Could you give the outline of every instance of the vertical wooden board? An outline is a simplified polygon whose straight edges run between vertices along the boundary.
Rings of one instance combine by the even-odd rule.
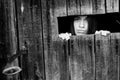
[[[120,80],[120,33],[118,33],[117,37],[118,41],[117,45],[118,43],[118,52],[117,50],[118,56],[118,80]]]
[[[92,0],[80,0],[80,3],[81,7],[80,5],[81,11],[80,10],[81,14],[81,15],[85,15],[88,14],[88,15],[92,14],[93,10],[92,12],[93,8],[92,7],[93,3],[92,5]]]
[[[33,23],[31,9],[32,11],[32,4],[31,2],[33,1],[29,0],[25,1],[27,0],[16,0],[17,14],[18,29],[19,35],[19,45],[20,51],[24,45],[25,47],[25,43],[27,46],[28,52],[27,50],[28,55],[26,56],[22,56],[21,59],[21,64],[23,69],[24,69],[21,74],[21,76],[22,74],[21,79],[26,80],[34,80],[35,72],[34,73],[35,69],[34,67],[35,63],[35,55],[33,55],[37,53],[35,44],[35,40],[34,38],[35,34],[32,32],[34,32],[33,27],[34,27],[32,23]],[[25,64],[23,59],[26,59],[26,64]]]
[[[95,45],[96,43],[95,48],[96,48],[95,55],[96,53],[95,57],[95,61],[96,65],[95,63],[96,67],[96,80],[108,80],[108,64],[109,60],[108,62],[109,57],[108,57],[110,53],[110,36],[95,35],[96,40],[95,38]]]
[[[22,47],[22,45],[23,47],[25,42],[24,39],[24,35],[23,26],[24,28],[23,24],[24,26],[23,21],[23,12],[21,10],[21,6],[23,6],[23,4],[22,0],[17,1],[19,0],[15,0],[16,4],[16,6],[17,10],[16,8],[17,12],[16,10],[17,14],[16,12],[17,16],[16,20],[18,25],[17,24],[18,28],[18,33],[19,37],[18,35],[19,39],[19,47],[21,51]],[[27,80],[28,78],[28,56],[22,56],[21,61],[21,66],[22,70],[21,75],[21,79]],[[23,8],[25,8],[24,6]],[[23,59],[24,59],[24,60],[23,61]],[[24,63],[25,62],[27,63]]]
[[[56,18],[60,17],[67,16],[66,5],[66,0],[51,0],[50,2],[49,0],[50,10],[49,8],[50,18],[50,23],[51,33],[53,34],[49,35],[53,37],[51,38],[54,39],[54,37],[58,35],[59,31],[58,33],[58,19]]]
[[[56,17],[60,17],[68,15],[67,14],[67,10],[66,7],[67,9],[66,4],[66,0],[51,0],[53,1],[52,4],[53,8],[52,6],[51,9],[52,7],[55,12],[54,15],[55,13]]]
[[[105,0],[92,0],[93,4],[92,2],[93,8],[93,14],[104,14],[105,12]]]
[[[17,41],[16,26],[16,22],[15,19],[16,17],[15,4],[14,0],[8,0],[10,1],[4,0],[3,5],[4,3],[4,7],[5,11],[4,9],[5,13],[4,11],[5,15],[5,18],[4,16],[5,20],[5,25],[4,26],[6,30],[6,34],[5,32],[6,35],[5,36],[6,40],[5,38],[6,46],[5,44],[7,53],[6,55],[8,59],[9,58],[13,55],[16,54],[17,48],[18,47],[17,44],[18,44]],[[14,80],[18,80],[18,74],[11,77],[7,76],[6,75],[7,79],[8,80],[12,80],[10,79]],[[9,65],[18,66],[18,59],[17,59],[13,61],[13,62]]]
[[[9,57],[14,54],[16,54],[17,46],[17,37],[16,30],[16,26],[15,17],[16,19],[15,12],[15,5],[13,0],[8,1],[4,0],[5,14],[6,17],[5,18],[6,21],[5,26],[7,31],[6,34],[6,43],[9,45],[7,47],[9,52],[8,54],[8,58]]]
[[[34,35],[33,37],[34,41],[34,45],[33,46],[35,47],[34,52],[34,59],[35,57],[34,61],[35,59],[34,65],[35,69],[34,74],[35,72],[34,79],[37,80],[44,80],[45,79],[45,75],[44,70],[45,72],[44,66],[45,68],[44,63],[44,59],[43,48],[44,50],[43,45],[43,34],[42,21],[42,17],[41,19],[42,14],[40,13],[42,13],[41,2],[40,0],[36,0],[36,1],[33,0],[31,3],[32,7],[31,5],[32,9],[32,12],[31,10],[32,13],[31,12],[32,15],[32,24],[33,28],[31,29],[34,31],[32,31]]]
[[[42,10],[41,8],[42,12],[42,19],[43,33],[43,39],[44,53],[45,67],[45,79],[48,80],[52,80],[52,75],[51,70],[52,72],[51,68],[52,66],[51,65],[52,59],[51,61],[52,57],[51,58],[52,55],[52,51],[51,53],[52,49],[51,51],[52,45],[51,46],[52,42],[51,44],[52,40],[51,36],[52,38],[52,34],[51,31],[52,33],[51,29],[52,31],[50,24],[51,24],[50,21],[50,6],[51,0],[41,0],[41,4]]]
[[[92,80],[96,77],[94,76],[95,74],[95,65],[94,61],[95,63],[94,48],[94,43],[93,39],[94,41],[94,36],[84,36],[86,35],[82,36],[72,37],[70,43],[70,61],[69,59],[70,66],[69,64],[70,70],[70,74],[71,80]],[[89,43],[91,44],[88,44]]]
[[[73,80],[82,80],[83,78],[82,72],[82,68],[83,58],[84,60],[82,53],[81,46],[82,42],[83,42],[81,37],[80,36],[78,40],[78,38],[78,37],[73,36],[70,41],[70,57],[69,61],[70,73],[70,79]],[[82,40],[80,41],[79,41],[80,38]]]
[[[52,0],[41,0],[42,12],[42,18],[43,30],[44,44],[46,45],[43,45],[47,48],[45,48],[47,52],[48,46],[51,46],[48,44],[51,44],[51,40],[54,39],[55,36],[58,35],[58,22],[57,17],[58,17],[56,12],[55,14],[55,2]]]
[[[111,54],[109,54],[109,62],[108,66],[109,64],[108,71],[108,80],[119,80],[119,64],[118,66],[119,62],[118,64],[119,60],[118,62],[119,51],[120,49],[119,45],[120,39],[119,41],[120,37],[119,38],[120,34],[118,33],[112,33],[111,36],[111,46],[110,44],[111,48],[110,51],[111,49]]]
[[[67,13],[68,17],[70,15],[80,15],[80,1],[78,0],[67,0]]]
[[[106,9],[107,13],[110,13],[113,12],[111,13],[115,12],[119,12],[119,0],[106,0]]]
[[[23,34],[23,20],[22,22],[23,15],[21,11],[21,7],[22,1],[21,0],[17,1],[19,0],[15,0],[16,8],[16,20],[18,32],[19,37],[18,35],[19,39],[19,44],[20,49],[22,48],[20,46],[23,46],[24,45],[23,40],[24,39],[23,36],[24,32]]]
[[[94,35],[86,35],[83,37],[84,43],[82,46],[83,47],[82,50],[82,54],[84,58],[84,60],[83,63],[84,61],[83,66],[83,74],[82,72],[83,76],[83,80],[94,80],[95,78],[95,60],[94,47]]]
[[[68,80],[69,77],[68,72],[68,59],[67,46],[66,42],[63,41],[65,40],[58,39],[54,41],[53,40],[52,48],[47,57],[48,59],[48,61],[46,65],[47,66],[46,69],[46,71],[49,73],[45,76],[47,76],[46,79],[47,80]]]

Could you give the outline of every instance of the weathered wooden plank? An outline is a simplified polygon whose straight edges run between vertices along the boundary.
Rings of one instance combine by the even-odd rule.
[[[94,65],[95,60],[94,51],[94,39],[93,35],[91,36],[84,36],[86,35],[82,36],[72,37],[70,41],[70,59],[69,63],[70,71],[71,80],[93,80],[95,77],[95,63]]]
[[[47,57],[48,59],[48,61],[46,65],[47,66],[46,69],[47,74],[46,75],[46,80],[68,80],[69,79],[68,68],[69,70],[68,65],[68,56],[67,49],[67,45],[65,41],[61,39],[56,39],[58,40],[53,41],[52,47],[53,46]]]
[[[119,68],[118,63],[119,65],[118,61],[119,51],[120,53],[119,49],[120,50],[119,44],[120,40],[120,34],[118,33],[112,33],[111,36],[110,45],[111,43],[110,48],[111,53],[108,55],[108,62],[109,60],[108,65],[108,80],[119,80],[119,76],[118,78],[119,74]]]
[[[80,15],[80,1],[78,0],[67,0],[67,15]]]
[[[53,0],[49,1],[49,3],[50,7],[49,5],[50,9],[49,7],[50,17],[50,26],[52,34],[53,35],[49,35],[52,36],[52,39],[54,39],[54,37],[58,35],[58,18],[57,20],[58,17],[67,16],[66,5],[66,0]]]
[[[58,17],[56,12],[55,14],[55,2],[52,0],[47,1],[49,0],[41,0],[42,11],[42,15],[43,29],[43,33],[44,37],[43,35],[44,39],[44,44],[46,45],[44,45],[47,52],[48,46],[50,43],[52,39],[54,39],[55,36],[58,35],[58,22],[57,17]]]
[[[6,42],[5,40],[6,43],[6,47],[7,45],[6,49],[8,53],[6,54],[7,58],[9,58],[13,55],[16,54],[17,48],[18,47],[17,44],[17,40],[16,27],[16,23],[15,19],[16,17],[15,4],[14,0],[8,0],[10,1],[4,0],[4,4],[3,2],[4,6],[5,11],[4,9],[5,13],[5,26],[3,27],[6,27],[6,31],[8,31],[4,34],[6,34],[5,38],[6,36]],[[18,80],[18,74],[16,75],[14,75],[10,77],[11,76],[6,76],[7,78],[7,80],[12,80],[10,79],[14,80]],[[17,59],[13,61],[10,65],[17,66],[18,66],[18,59]]]
[[[33,59],[34,58],[35,58],[34,61],[35,61],[34,64],[35,69],[34,74],[35,72],[34,79],[37,80],[45,80],[45,72],[44,74],[45,69],[44,66],[45,68],[44,63],[44,59],[43,48],[44,50],[43,45],[43,33],[42,20],[41,15],[42,17],[41,2],[40,0],[32,0],[31,5],[32,9],[31,13],[32,11],[31,15],[32,13],[32,23],[33,29],[32,27],[33,32],[32,30],[33,33],[31,34],[35,35],[33,37],[34,41],[33,46],[35,47],[34,52],[35,50],[34,55]]]
[[[119,12],[119,0],[106,0],[106,12],[108,13],[110,13],[113,12],[111,13],[115,12]]]
[[[24,70],[22,73],[22,79],[26,80],[27,79],[36,79],[34,80],[42,79],[40,80],[44,79],[45,74],[44,73],[44,63],[43,56],[44,58],[43,51],[43,43],[42,39],[43,35],[42,34],[43,32],[41,20],[42,13],[41,6],[41,2],[39,1],[29,1],[27,2],[22,0],[22,1],[17,2],[18,8],[18,14],[19,12],[18,16],[19,20],[18,22],[19,22],[18,26],[19,25],[20,44],[20,48],[23,45],[25,45],[25,41],[26,42],[28,50],[28,55],[22,57],[22,66]],[[27,64],[25,64],[26,61]],[[24,61],[25,58],[25,62]],[[23,27],[20,27],[21,26]]]
[[[80,11],[81,9],[80,13],[81,11],[81,15],[85,15],[88,14],[88,15],[92,14],[93,10],[92,6],[93,4],[92,5],[92,0],[80,0],[80,6],[81,4],[80,9],[81,7]]]
[[[62,79],[60,80],[64,79],[66,80],[68,76],[65,76],[68,74],[65,74],[67,70],[66,68],[67,64],[66,66],[64,62],[62,65],[62,63],[65,58],[63,53],[59,53],[62,51],[64,50],[61,50],[61,46],[62,46],[61,42],[57,43],[58,44],[60,45],[55,45],[54,43],[54,47],[53,49],[53,45],[52,47],[53,44],[52,43],[53,39],[57,33],[58,36],[57,28],[58,29],[57,17],[57,13],[53,10],[55,10],[55,2],[51,0],[50,1],[46,0],[42,0],[41,2],[42,10],[42,15],[43,31],[44,43],[44,47],[45,63],[45,68],[46,80],[58,80]],[[57,51],[54,50],[54,49],[55,48]]]
[[[37,76],[35,71],[38,70],[39,70],[37,66],[40,64],[35,61],[36,59],[35,55],[39,53],[39,51],[37,51],[36,44],[37,44],[36,41],[36,37],[39,37],[37,36],[39,35],[36,36],[37,30],[36,33],[35,32],[34,34],[35,30],[34,26],[36,26],[34,21],[33,16],[36,20],[36,16],[32,15],[34,14],[34,11],[31,10],[35,10],[32,8],[34,7],[32,2],[34,1],[30,0],[26,0],[28,1],[24,0],[16,0],[17,10],[17,18],[18,22],[19,38],[19,45],[20,51],[25,44],[27,45],[27,54],[26,56],[22,56],[21,59],[21,63],[23,70],[21,74],[21,76],[22,74],[21,79],[26,80],[34,80],[36,76],[38,78],[40,77],[38,76]],[[40,29],[37,26],[38,30]],[[26,61],[24,61],[25,58]],[[26,65],[25,63],[26,62]]]
[[[91,0],[93,1],[92,6],[93,4],[93,14],[104,14],[105,12],[105,0]]]
[[[53,2],[52,1],[52,5],[51,9],[52,7],[55,12],[54,15],[55,13],[56,17],[66,16],[67,14],[66,4],[66,0],[52,0]]]
[[[50,6],[51,0],[41,0],[41,4],[42,10],[41,8],[42,12],[42,19],[43,33],[43,39],[44,53],[45,68],[45,79],[48,80],[52,80],[51,76],[52,77],[51,73],[52,75],[51,70],[50,68],[52,67],[48,67],[52,65],[50,63],[51,61],[51,56],[48,55],[51,55],[49,54],[53,52],[51,52],[52,44],[51,46],[52,42],[51,44],[52,37],[51,39],[52,35],[51,30],[52,30],[50,24],[51,24],[50,21]]]
[[[83,80],[94,80],[95,78],[95,60],[94,47],[94,35],[87,35],[83,37],[84,43],[82,46],[83,47],[82,51],[85,53],[82,53],[84,57],[83,70]]]
[[[69,62],[70,66],[69,64],[70,70],[70,76],[71,80],[82,80],[82,65],[83,57],[81,51],[81,46],[79,45],[77,44],[81,44],[78,39],[75,39],[78,37],[72,37],[70,41],[70,61]],[[79,48],[77,47],[79,46]]]
[[[18,35],[19,39],[19,47],[21,51],[22,47],[23,46],[27,45],[27,42],[24,37],[25,36],[24,33],[24,28],[26,24],[23,23],[26,22],[24,14],[26,11],[25,12],[26,8],[24,2],[21,0],[17,1],[19,0],[14,0],[16,1],[17,13],[17,18],[16,18],[18,25],[18,33],[19,37]],[[30,67],[28,67],[28,63],[29,65],[28,60],[28,55],[25,55],[21,57],[21,63],[20,63],[22,68],[21,77],[21,79],[26,80],[30,78],[28,78],[29,72]],[[25,53],[28,54],[28,51]],[[28,20],[30,20],[29,18]]]
[[[41,0],[42,12],[42,19],[43,31],[44,45],[44,49],[45,61],[46,69],[49,69],[47,65],[49,62],[48,63],[49,59],[48,56],[51,51],[51,48],[52,40],[54,40],[54,37],[57,36],[58,36],[58,22],[57,17],[64,16],[66,15],[66,6],[65,8],[66,4],[66,0],[61,0],[63,1],[59,0]],[[49,79],[49,70],[46,70],[46,79]],[[65,7],[62,7],[63,6]]]
[[[96,66],[96,80],[108,80],[108,64],[109,60],[108,62],[109,57],[108,57],[110,54],[110,36],[107,36],[97,35],[95,36],[96,40],[95,38],[96,42],[94,43],[96,43],[95,47],[96,45],[95,49],[96,47],[95,55],[96,53],[95,58],[96,62],[95,60]]]
[[[83,59],[81,45],[82,41],[81,43],[82,39],[80,42],[79,39],[81,39],[81,38],[80,36],[78,40],[77,38],[78,37],[72,37],[70,41],[70,62],[69,60],[70,67],[69,65],[70,69],[70,74],[71,80],[82,80],[83,79],[82,74],[82,67]]]

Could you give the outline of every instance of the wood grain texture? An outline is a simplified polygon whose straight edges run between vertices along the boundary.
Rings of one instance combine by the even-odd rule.
[[[49,3],[49,7],[50,19],[50,23],[51,33],[53,33],[49,36],[52,36],[52,40],[55,39],[53,38],[59,34],[58,29],[58,23],[59,25],[58,21],[58,17],[68,16],[67,15],[66,4],[66,0],[50,0]]]
[[[93,4],[92,2],[93,10],[93,14],[104,14],[105,12],[105,0],[92,0]]]
[[[96,56],[95,54],[96,63],[95,61],[96,65],[96,80],[107,80],[108,78],[108,66],[109,60],[108,62],[109,57],[107,57],[111,54],[110,51],[110,36],[106,36],[99,35],[95,36],[96,38],[96,51],[95,52]]]
[[[94,65],[95,60],[94,57],[95,59],[94,52],[94,39],[93,35],[91,36],[86,36],[72,37],[71,41],[70,42],[70,61],[69,59],[70,74],[71,80],[79,80],[77,79],[82,80],[91,80],[95,79],[95,63]]]
[[[93,10],[93,9],[92,5],[95,5],[93,4],[92,3],[92,0],[80,0],[80,6],[81,4],[80,9],[81,7],[80,11],[81,9],[80,13],[81,11],[81,15],[88,15],[92,14]]]
[[[115,12],[119,12],[119,0],[106,0],[106,7],[107,13]]]
[[[78,40],[82,38],[79,37],[79,39],[75,38],[77,37],[72,37],[72,39],[70,41],[70,62],[69,60],[70,66],[69,65],[70,69],[70,74],[71,80],[82,80],[83,78],[82,69],[83,69],[82,65],[83,61],[83,57],[81,47],[81,43],[83,43]]]
[[[42,14],[42,18],[41,16],[42,20],[43,34],[43,39],[44,53],[45,68],[45,79],[47,80],[51,80],[52,74],[51,76],[52,72],[51,74],[51,69],[49,68],[52,68],[48,66],[52,66],[50,64],[51,60],[51,56],[48,55],[52,54],[51,50],[52,52],[51,48],[52,50],[52,44],[51,46],[52,42],[51,44],[52,40],[52,35],[51,37],[52,33],[51,32],[52,28],[51,30],[50,16],[50,8],[51,4],[50,6],[51,0],[41,0]]]
[[[67,14],[66,4],[66,0],[51,0],[53,1],[52,4],[53,2],[52,6],[54,6],[52,8],[54,9],[56,17],[66,16]]]
[[[4,11],[5,15],[5,26],[4,26],[6,29],[6,34],[5,32],[6,36],[5,34],[6,39],[5,40],[6,44],[6,48],[7,54],[6,53],[7,58],[9,58],[13,55],[16,54],[17,48],[18,47],[17,44],[18,46],[17,41],[16,26],[16,20],[15,22],[16,17],[15,4],[14,0],[8,0],[10,1],[4,0],[4,4],[3,2],[4,6],[5,11],[4,9],[5,13]],[[12,77],[6,76],[7,78],[7,80],[12,80],[10,79],[14,80],[18,80],[19,79],[18,75],[19,77],[18,73],[17,75],[13,75]],[[18,59],[15,60],[10,64],[14,66],[19,66],[18,63]]]
[[[111,36],[110,45],[111,43],[110,47],[111,45],[110,50],[111,52],[108,57],[109,57],[108,62],[109,60],[108,67],[109,65],[108,70],[108,79],[111,80],[119,80],[119,54],[120,46],[119,48],[120,36],[119,38],[120,34],[118,33],[113,33],[115,34],[111,34]]]
[[[30,48],[33,43],[33,39],[30,39],[30,36],[34,36],[30,33],[32,33],[32,29],[31,18],[30,3],[30,0],[26,3],[25,0],[16,0],[17,10],[17,19],[18,23],[19,37],[19,45],[20,51],[24,45],[25,47],[25,43],[28,47],[27,48],[27,55],[22,56],[21,59],[21,66],[23,70],[22,71],[21,75],[21,79],[25,80],[29,79],[33,79],[34,78],[33,75],[34,75],[33,60],[31,60],[31,56],[30,55],[31,53]],[[23,11],[21,10],[23,7],[24,9]]]
[[[80,15],[80,1],[78,0],[67,0],[67,14],[68,16],[73,15]]]
[[[41,5],[41,1],[39,0],[33,0],[31,3],[32,11],[31,9],[32,19],[32,23],[33,37],[34,41],[32,49],[34,47],[35,47],[33,51],[35,52],[31,54],[33,54],[33,58],[35,58],[34,61],[34,71],[35,69],[34,74],[35,72],[34,79],[37,80],[45,80],[45,72],[44,74],[45,69],[44,66],[45,68],[44,63],[44,54],[43,49],[44,49],[43,45],[44,47],[43,43],[44,45],[43,40],[43,28],[42,23],[42,19],[41,15],[42,17],[42,12],[41,7],[42,9]]]
[[[53,41],[52,48],[47,57],[46,56],[47,61],[46,66],[46,74],[47,72],[46,76],[46,80],[68,80],[69,79],[68,70],[68,59],[67,46],[68,48],[67,44],[64,43],[67,43],[63,41],[65,40],[59,39],[55,40],[57,41]]]
[[[18,0],[20,1],[16,1],[17,7],[18,18],[17,16],[18,22],[19,38],[19,45],[21,50],[23,46],[27,45],[27,52],[26,52],[27,54],[22,56],[21,59],[21,63],[23,70],[21,74],[22,75],[21,79],[28,80],[26,79],[35,80],[33,79],[37,80],[44,79],[44,63],[43,56],[44,58],[43,53],[43,45],[42,38],[43,40],[42,36],[43,38],[42,31],[43,33],[42,29],[41,16],[42,15],[40,1],[28,0],[29,1],[23,0]]]
[[[83,47],[85,47],[81,50],[85,53],[83,53],[84,57],[84,61],[83,68],[84,66],[83,75],[83,80],[94,80],[95,78],[95,59],[94,46],[94,35],[87,35],[83,37],[84,42]]]

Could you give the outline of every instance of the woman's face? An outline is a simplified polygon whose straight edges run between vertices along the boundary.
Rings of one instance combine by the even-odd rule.
[[[73,23],[74,25],[75,34],[78,35],[86,34],[88,30],[88,21],[86,20],[87,16],[81,16],[76,18],[75,18]]]

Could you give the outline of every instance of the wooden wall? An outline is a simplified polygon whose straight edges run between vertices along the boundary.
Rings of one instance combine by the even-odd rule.
[[[0,18],[5,19],[4,21],[4,25],[6,28],[4,32],[8,34],[4,40],[8,41],[6,42],[9,46],[7,47],[10,54],[6,54],[8,55],[13,54],[17,49],[21,50],[26,45],[27,49],[26,55],[21,56],[19,60],[20,66],[22,69],[22,73],[21,71],[20,75],[14,75],[13,80],[61,80],[66,79],[68,80],[69,78],[74,79],[84,79],[86,75],[87,76],[86,78],[90,77],[91,80],[94,78],[95,74],[95,69],[97,72],[96,76],[98,80],[101,78],[104,78],[104,74],[106,76],[107,74],[105,69],[108,69],[107,63],[104,64],[104,60],[101,62],[103,58],[107,59],[105,55],[107,54],[103,54],[99,55],[99,52],[96,56],[96,60],[94,60],[94,54],[92,53],[88,53],[88,55],[81,54],[77,52],[73,46],[77,46],[81,48],[74,40],[69,43],[71,43],[70,48],[72,48],[70,52],[75,52],[75,55],[72,55],[72,53],[70,53],[70,57],[68,60],[68,52],[69,54],[68,47],[68,43],[61,40],[55,44],[54,45],[54,41],[56,41],[56,37],[58,36],[58,17],[77,15],[88,15],[112,13],[117,12],[119,13],[119,0],[8,0],[1,0],[1,8],[3,8],[4,18]],[[83,57],[82,62],[83,60],[85,62],[82,64],[76,64],[79,63],[81,62],[73,62],[79,60],[81,56],[75,56],[77,55],[82,55]],[[99,48],[101,48],[98,43],[98,46],[96,46],[96,50],[101,51]],[[82,70],[84,65],[86,67],[82,74],[81,70]],[[94,51],[92,46],[88,51]],[[113,58],[117,59],[114,57],[109,56],[112,58],[112,60],[114,64],[114,60]],[[86,38],[91,40],[94,38],[92,37],[91,37]],[[99,42],[99,36],[96,41],[97,41]],[[112,69],[111,71],[115,72],[116,75],[117,73]],[[58,52],[62,53],[60,54],[55,54]],[[98,65],[103,64],[103,67]],[[77,75],[80,75],[84,77],[80,77]],[[90,42],[91,45],[94,42]],[[99,43],[101,44],[105,44],[101,42]],[[90,47],[86,45],[85,45],[85,47]],[[95,63],[99,63],[96,66]],[[110,67],[114,66],[110,64]],[[97,66],[100,69],[96,69]],[[53,45],[56,49],[54,50]],[[90,61],[92,63],[87,63]],[[111,54],[109,55],[114,55],[115,54]],[[111,76],[108,77],[111,79]],[[56,46],[56,44],[58,45],[60,46]],[[59,50],[56,52],[55,50]],[[80,67],[76,66],[80,65]],[[105,73],[103,72],[101,71],[105,71]],[[113,75],[112,73],[109,75]],[[90,68],[87,67],[90,66]],[[79,43],[79,38],[78,41]]]
[[[119,45],[120,37],[120,33],[115,33],[107,36],[107,37],[99,35],[94,35],[76,36],[71,37],[70,41],[66,41],[59,38],[55,41],[53,42],[53,46],[52,53],[48,55],[53,58],[50,59],[52,59],[50,63],[48,63],[49,67],[48,68],[49,75],[49,80],[119,80],[119,67],[120,69],[119,62],[119,53],[120,49]]]

